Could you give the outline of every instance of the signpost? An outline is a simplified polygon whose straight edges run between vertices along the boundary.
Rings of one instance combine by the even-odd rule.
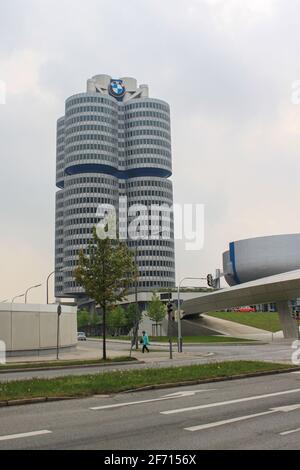
[[[59,345],[60,327],[60,317],[62,312],[62,308],[60,304],[59,304],[57,308],[57,360],[59,360]]]
[[[173,304],[169,301],[168,305],[167,303],[168,322],[168,329],[169,343],[169,347],[170,359],[174,358],[173,357],[172,344],[173,324]]]

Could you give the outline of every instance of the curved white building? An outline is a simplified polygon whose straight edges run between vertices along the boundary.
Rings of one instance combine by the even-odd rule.
[[[223,270],[226,281],[231,286],[278,274],[300,269],[300,234],[288,234],[286,235],[277,235],[253,238],[231,242],[229,246],[229,250],[223,253]]]
[[[128,77],[113,79],[107,75],[98,75],[87,81],[87,92],[74,95],[67,99],[65,105],[65,115],[57,121],[57,166],[56,183],[59,190],[56,195],[55,297],[71,296],[76,297],[85,293],[75,282],[72,274],[77,262],[79,249],[85,249],[91,236],[92,228],[99,220],[96,215],[97,208],[100,203],[112,204],[118,210],[120,196],[128,196],[128,206],[135,204],[166,204],[171,207],[173,203],[173,191],[171,179],[172,167],[170,121],[170,107],[166,102],[148,97],[148,88],[145,84],[138,86],[134,78]],[[139,268],[139,288],[145,290],[161,287],[173,287],[175,282],[174,236],[172,221],[170,239],[145,239],[138,242],[128,241],[129,248],[137,246],[137,260]]]

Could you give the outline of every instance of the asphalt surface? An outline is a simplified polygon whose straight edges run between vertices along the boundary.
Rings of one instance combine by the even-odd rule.
[[[86,449],[127,450],[130,457],[130,450],[221,449],[300,449],[300,373],[287,373],[286,374],[185,387],[123,394],[108,397],[100,396],[84,399],[4,408],[0,408],[0,449]]]
[[[81,367],[69,369],[41,371],[22,371],[15,373],[0,373],[0,383],[15,380],[35,378],[50,378],[71,375],[82,375],[98,373],[103,373],[117,369],[119,370],[164,367],[205,363],[235,360],[256,360],[272,362],[276,362],[291,363],[291,356],[294,351],[291,347],[292,343],[285,343],[238,345],[212,345],[208,344],[204,345],[194,345],[184,346],[184,352],[194,353],[191,357],[186,357],[183,359],[169,360],[168,346],[152,346],[157,350],[158,348],[165,352],[165,360],[155,361],[142,364],[137,364],[131,363],[118,366],[114,365],[102,367],[85,368]],[[110,343],[108,347],[122,351],[128,353],[128,345],[121,343]],[[100,343],[95,341],[88,341],[85,347],[96,348],[101,347]],[[147,359],[151,358],[151,352]]]

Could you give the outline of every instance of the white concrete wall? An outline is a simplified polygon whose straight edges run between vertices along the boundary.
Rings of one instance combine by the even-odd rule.
[[[22,351],[34,351],[52,349],[56,348],[57,340],[57,305],[6,304],[0,304],[0,340],[5,342],[7,352]],[[71,347],[77,345],[77,307],[62,306],[62,313],[60,317],[60,347]]]

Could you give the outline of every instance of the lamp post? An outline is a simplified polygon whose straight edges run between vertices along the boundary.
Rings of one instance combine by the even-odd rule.
[[[182,341],[181,326],[180,307],[180,292],[181,284],[186,280],[206,280],[206,278],[200,277],[185,277],[181,279],[178,285],[178,304],[177,308],[178,312],[178,352],[182,352]]]
[[[36,285],[29,287],[26,291],[24,295],[25,297],[25,304],[27,304],[27,296],[29,291],[35,288],[37,288],[41,286],[43,284],[40,284]]]
[[[57,269],[52,271],[47,277],[46,284],[46,303],[49,304],[49,281],[52,275],[56,274],[54,273],[62,272],[66,270],[66,268],[60,268],[62,269]]]
[[[50,277],[56,273],[57,271],[58,270],[53,270],[48,276],[46,282],[46,302],[48,306],[49,303],[49,283]]]
[[[11,303],[14,303],[14,300],[18,298],[20,298],[25,296],[25,293],[23,293],[23,294],[15,296],[14,298],[13,296]]]

